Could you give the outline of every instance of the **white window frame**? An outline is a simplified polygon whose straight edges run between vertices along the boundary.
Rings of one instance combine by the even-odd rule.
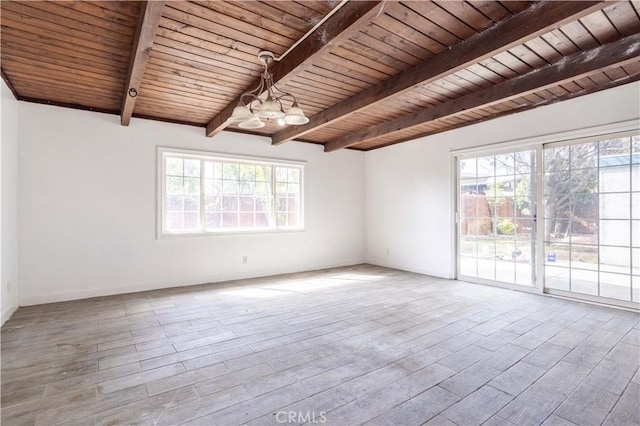
[[[196,236],[229,235],[260,233],[277,233],[300,232],[305,231],[305,210],[304,206],[305,180],[304,174],[306,162],[302,161],[218,153],[214,152],[161,147],[157,147],[157,176],[156,235],[156,239]],[[288,167],[297,167],[300,171],[300,199],[299,203],[300,215],[300,225],[295,227],[279,227],[274,223],[272,227],[251,229],[243,228],[236,229],[226,228],[218,230],[208,230],[203,227],[200,231],[173,232],[165,230],[166,216],[166,158],[172,156],[209,161],[223,161],[272,166],[272,193],[271,214],[275,221],[276,214],[275,167],[279,166]],[[203,204],[202,181],[201,176],[201,206]],[[199,214],[204,215],[202,206]]]

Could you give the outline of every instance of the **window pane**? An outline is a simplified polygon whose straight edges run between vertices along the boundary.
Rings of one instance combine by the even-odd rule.
[[[576,194],[589,193],[597,192],[598,182],[598,169],[592,168],[587,169],[575,170],[571,170],[570,182],[563,182],[564,185],[570,184],[570,188],[569,192]]]
[[[239,176],[240,180],[249,181],[255,181],[256,177],[256,169],[255,165],[241,164],[239,167]]]
[[[474,177],[474,181],[477,175],[476,170],[476,158],[470,159],[460,159],[459,164],[460,175],[461,179],[469,178]]]
[[[531,265],[525,264],[516,263],[516,284],[528,286],[532,286],[533,285],[531,269]]]
[[[238,217],[237,213],[223,213],[222,215],[223,227],[226,228],[233,228],[238,227]]]
[[[166,172],[167,176],[183,176],[183,160],[179,158],[168,157],[166,160]]]
[[[496,263],[494,259],[486,259],[478,258],[478,277],[483,279],[492,280],[496,280],[495,269],[496,265],[494,264]]]
[[[269,226],[269,222],[268,217],[266,214],[262,213],[257,213],[256,216],[256,227],[261,227],[259,228],[267,227]]]
[[[222,209],[222,197],[218,196],[209,196],[205,197],[205,211],[208,212],[220,212]]]
[[[168,194],[166,198],[166,205],[167,211],[172,212],[179,212],[183,211],[183,196],[181,195],[174,195]]]
[[[624,194],[601,194],[600,197],[599,210],[600,218],[605,219],[629,219],[631,206],[630,193]]]
[[[472,194],[476,194],[479,192],[478,187],[477,179],[474,178],[470,179],[460,179],[460,193],[465,197],[472,196]]]
[[[287,168],[281,167],[276,167],[276,182],[287,182],[288,176],[288,172]]]
[[[240,181],[239,186],[240,184],[240,194],[243,195],[253,195],[255,191],[255,182],[253,181]]]
[[[287,202],[287,211],[291,212],[295,212],[297,214],[300,208],[299,204],[299,200],[296,198],[289,198]]]
[[[184,215],[184,229],[187,230],[193,230],[191,231],[199,230],[200,226],[199,215],[199,213],[189,212],[185,212]]]
[[[570,290],[570,269],[566,268],[557,267],[549,266],[545,266],[545,287],[553,289],[568,291]]]
[[[209,213],[205,215],[205,227],[208,228],[220,228],[222,224],[222,215],[219,213]]]
[[[477,240],[477,256],[481,258],[495,259],[496,255],[496,244],[495,240],[491,239],[486,239],[482,238]]]
[[[300,176],[299,169],[295,168],[290,168],[288,171],[288,182],[291,183],[299,183],[300,181]]]
[[[252,197],[240,197],[239,202],[239,207],[240,211],[245,212],[253,212],[255,207],[255,199]]]
[[[257,198],[256,201],[256,211],[260,212],[264,212],[267,213],[271,211],[271,199],[269,198]]]
[[[625,275],[608,273],[600,273],[600,296],[605,297],[628,301],[630,301],[631,295],[631,278],[629,275]]]
[[[257,182],[255,186],[255,194],[258,196],[270,196],[271,194],[271,187],[270,183],[267,183]]]
[[[597,166],[598,152],[598,142],[591,143],[571,145],[571,169],[577,169],[592,168]]]
[[[296,227],[299,226],[299,217],[297,212],[289,212],[288,215],[288,226],[292,227]]]
[[[466,276],[473,277],[477,276],[477,258],[473,257],[460,256],[459,261],[460,274]]]
[[[465,256],[477,256],[477,240],[474,238],[461,238],[459,242],[459,251],[460,255]]]
[[[616,166],[614,167],[605,167],[600,169],[599,176],[599,192],[626,192],[630,191],[631,177],[631,170],[629,166]]]
[[[600,239],[599,237],[600,244],[606,245],[625,246],[629,246],[631,242],[630,233],[631,229],[630,225],[630,221],[622,220],[601,220],[600,223]]]
[[[199,195],[200,191],[200,180],[199,178],[195,178],[187,177],[188,178],[184,178],[184,192],[185,194],[194,195]]]
[[[195,177],[200,177],[200,160],[186,159],[188,160],[184,160],[184,176]]]
[[[256,166],[256,181],[265,182],[271,182],[271,167],[267,166]]]
[[[222,181],[223,185],[223,194],[226,195],[237,195],[239,191],[239,184],[237,180],[224,180]]]
[[[489,156],[487,157],[481,157],[477,158],[477,177],[491,177],[495,175],[495,161],[494,156]]]
[[[184,211],[187,212],[199,212],[200,206],[199,200],[200,201],[199,197],[196,197],[190,196],[188,197],[184,197]]]
[[[515,264],[516,263],[512,262],[496,261],[496,280],[507,283],[511,283],[515,282]]]
[[[238,211],[239,204],[238,197],[226,196],[224,196],[222,202],[223,200],[223,211],[228,212],[234,212]]]
[[[579,194],[571,195],[569,210],[564,212],[566,218],[573,216],[573,221],[581,221],[591,223],[595,223],[597,220],[599,215],[598,210],[598,202],[599,198],[607,196],[605,195],[594,193],[583,193]]]
[[[167,193],[172,194],[183,194],[184,190],[183,185],[183,178],[181,177],[167,177],[166,180],[166,189]]]
[[[570,259],[570,248],[569,244],[553,244],[545,243],[545,263],[552,266],[563,266],[568,267]]]
[[[547,173],[553,173],[562,172],[570,169],[570,148],[567,146],[563,146],[561,147],[557,147],[545,149],[544,154],[544,171]]]
[[[478,196],[469,194],[462,193],[460,197],[460,208],[459,206],[460,214],[460,219],[467,218],[473,218],[477,217],[477,213]]]
[[[597,270],[599,262],[598,250],[598,246],[590,246],[586,245],[572,244],[571,247],[571,267],[576,268],[593,270]]]
[[[600,271],[615,272],[625,274],[630,274],[631,249],[627,247],[616,247],[600,246]]]
[[[167,229],[170,230],[178,231],[183,229],[184,225],[182,212],[172,212],[167,215]]]
[[[286,196],[287,192],[287,187],[288,187],[286,183],[276,183],[276,194],[279,196]]]
[[[584,294],[593,295],[598,295],[598,277],[599,275],[597,271],[593,271],[577,269],[571,269],[571,291]]]
[[[570,242],[570,229],[571,221],[567,219],[546,219],[545,223],[547,235],[546,234],[545,240],[551,242]]]
[[[515,172],[515,161],[514,154],[505,154],[501,155],[495,155],[495,175],[498,176],[513,175]]]
[[[622,138],[603,141],[599,142],[599,163],[600,167],[630,164],[630,138],[626,137],[627,138]]]
[[[223,163],[222,171],[223,179],[228,180],[237,180],[239,177],[239,164]]]
[[[240,213],[239,218],[239,226],[245,228],[250,228],[255,226],[254,215],[253,213]]]

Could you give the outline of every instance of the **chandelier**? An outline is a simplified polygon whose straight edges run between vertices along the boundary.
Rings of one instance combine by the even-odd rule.
[[[278,89],[273,82],[273,77],[268,68],[269,64],[274,61],[274,53],[267,51],[262,51],[258,53],[258,58],[264,66],[264,71],[260,77],[260,81],[257,87],[244,93],[240,96],[238,104],[234,109],[232,114],[229,119],[230,122],[238,123],[239,127],[245,129],[257,129],[265,126],[265,120],[277,120],[278,124],[285,125],[302,125],[309,122],[303,111],[299,106],[295,96],[290,93],[284,92]],[[292,104],[285,114],[282,100],[286,98],[291,98]],[[259,97],[266,92],[266,98],[262,99]]]

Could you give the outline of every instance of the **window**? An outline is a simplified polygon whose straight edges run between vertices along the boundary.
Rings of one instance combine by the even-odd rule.
[[[273,230],[295,230],[303,228],[303,167],[301,163],[268,161],[256,159],[219,156],[195,152],[160,149],[161,171],[161,224],[162,234],[181,234]]]

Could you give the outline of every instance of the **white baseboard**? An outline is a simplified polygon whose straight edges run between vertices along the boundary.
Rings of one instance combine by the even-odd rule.
[[[2,311],[0,321],[0,326],[4,325],[4,324],[13,314],[18,308],[19,307],[18,302],[17,300],[14,300],[12,304],[9,307]]]
[[[432,270],[405,264],[393,262],[386,259],[379,258],[371,256],[368,256],[365,260],[368,264],[402,270],[440,278],[449,279],[454,278],[449,274],[444,273],[441,271]]]
[[[95,288],[83,290],[76,290],[27,296],[20,296],[20,306],[27,306],[67,301],[97,297],[108,296],[154,290],[222,282],[234,280],[256,278],[291,273],[303,272],[338,267],[352,266],[364,263],[364,259],[355,259],[351,260],[332,262],[293,268],[279,268],[228,273],[210,276],[194,277],[189,278],[132,283],[110,287]]]

